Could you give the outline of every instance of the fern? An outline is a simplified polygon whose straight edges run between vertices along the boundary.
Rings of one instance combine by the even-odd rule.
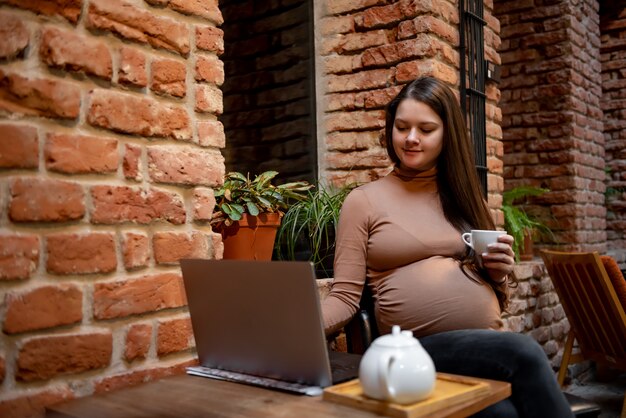
[[[527,232],[538,231],[553,236],[552,231],[544,224],[529,215],[520,207],[514,203],[520,199],[535,196],[539,196],[549,191],[548,189],[529,186],[520,186],[504,192],[502,209],[504,216],[505,223],[504,225],[505,229],[509,235],[513,236],[514,240],[513,249],[515,253],[516,262],[519,262],[519,255],[522,248],[523,248],[524,236]]]

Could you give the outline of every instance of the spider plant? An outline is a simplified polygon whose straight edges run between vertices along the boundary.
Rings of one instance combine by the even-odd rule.
[[[337,188],[321,185],[313,190],[308,190],[308,197],[293,204],[283,218],[276,240],[278,258],[290,260],[311,260],[315,265],[319,276],[327,276],[332,270],[332,262],[334,258],[335,238],[341,207],[345,198],[355,185],[351,185]]]

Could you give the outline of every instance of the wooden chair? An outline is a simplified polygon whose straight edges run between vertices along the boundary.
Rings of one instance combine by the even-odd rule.
[[[570,330],[567,337],[558,377],[559,384],[563,385],[568,365],[585,359],[594,361],[600,367],[605,366],[626,371],[626,292],[622,293],[626,288],[626,284],[618,269],[610,277],[598,252],[576,253],[566,253],[544,250],[541,254],[553,284],[570,324]],[[571,355],[575,338],[581,351],[580,355]],[[626,396],[621,417],[626,418]]]

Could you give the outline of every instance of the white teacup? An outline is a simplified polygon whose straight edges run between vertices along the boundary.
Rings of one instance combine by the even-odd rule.
[[[462,238],[465,243],[475,251],[476,257],[478,264],[482,266],[482,254],[488,252],[488,245],[498,242],[498,236],[506,235],[506,231],[486,230],[471,230],[471,232],[462,234]]]

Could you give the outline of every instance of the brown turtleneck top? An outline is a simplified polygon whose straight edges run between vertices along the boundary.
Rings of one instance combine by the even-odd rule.
[[[466,251],[460,234],[444,217],[437,191],[435,168],[413,175],[396,168],[392,173],[374,182],[362,186],[350,192],[342,207],[337,236],[332,290],[322,304],[325,331],[327,335],[339,330],[356,313],[364,285],[370,286],[374,299],[377,324],[381,333],[389,333],[392,325],[398,324],[404,329],[413,331],[418,337],[449,330],[476,328],[502,329],[502,323],[497,299],[491,287],[478,277],[476,282],[468,278],[461,270],[458,258]]]

